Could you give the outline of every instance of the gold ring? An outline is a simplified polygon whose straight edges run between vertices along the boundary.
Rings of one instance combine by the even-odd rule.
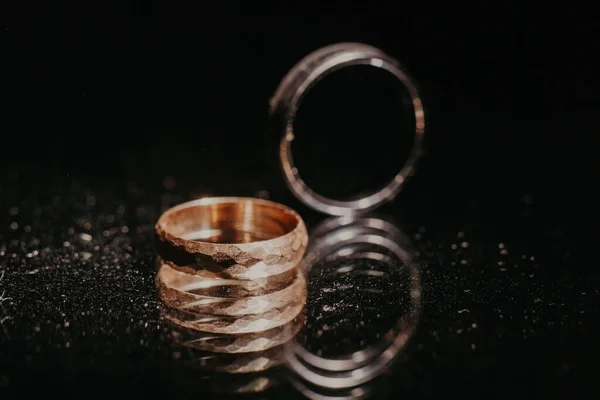
[[[293,339],[298,333],[303,326],[306,318],[305,310],[299,314],[297,318],[286,324],[265,331],[238,335],[219,334],[203,332],[193,329],[183,327],[178,324],[171,322],[163,309],[162,315],[169,323],[169,336],[173,341],[177,345],[206,352],[235,354],[259,352],[282,345]]]
[[[239,374],[245,374],[262,372],[281,365],[286,361],[285,346],[279,346],[264,351],[241,354],[218,354],[194,351],[190,349],[189,356],[190,359],[185,362],[187,366],[201,370],[216,373]]]
[[[302,218],[294,210],[277,203],[261,199],[234,197],[215,197],[195,200],[178,205],[163,213],[156,224],[156,231],[158,239],[157,248],[162,259],[173,268],[189,274],[196,274],[209,278],[256,280],[282,274],[294,269],[303,257],[308,240],[306,228]]]
[[[284,308],[296,299],[306,297],[306,281],[304,275],[296,270],[293,281],[283,289],[259,296],[239,297],[217,297],[196,294],[193,289],[202,286],[206,287],[207,279],[193,275],[189,275],[178,271],[163,263],[157,274],[157,287],[159,296],[168,307],[199,313],[220,315],[239,316],[250,314],[262,314],[277,309]]]
[[[267,312],[260,314],[251,314],[240,316],[228,316],[193,312],[169,307],[164,304],[163,318],[173,323],[182,327],[210,333],[231,334],[240,334],[261,332],[287,324],[294,320],[304,309],[306,301],[306,296],[295,299],[287,305],[279,309],[273,309]]]
[[[157,267],[159,271],[157,274],[157,285],[160,289],[161,283],[159,279],[163,276],[159,273],[163,267],[168,267],[180,273],[171,281],[177,286],[179,291],[199,296],[206,296],[224,298],[241,298],[251,296],[262,296],[271,293],[280,291],[286,288],[296,280],[297,269],[292,269],[284,273],[263,278],[251,280],[247,280],[228,278],[206,278],[200,275],[195,275],[187,274],[173,268],[160,257],[157,257]]]

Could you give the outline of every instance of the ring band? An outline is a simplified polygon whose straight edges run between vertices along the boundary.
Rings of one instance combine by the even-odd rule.
[[[259,314],[252,314],[240,316],[228,316],[191,312],[165,306],[163,317],[169,321],[182,327],[211,333],[232,334],[240,334],[260,332],[284,325],[294,320],[304,309],[306,302],[306,296],[295,299],[283,308],[279,309],[274,309],[265,313]]]
[[[282,289],[260,296],[238,297],[220,297],[199,295],[186,288],[192,288],[206,283],[206,279],[193,275],[188,275],[173,269],[164,263],[160,268],[157,275],[157,287],[159,296],[168,307],[184,310],[196,313],[233,316],[241,316],[249,314],[262,314],[276,309],[280,309],[285,307],[296,299],[306,297],[306,280],[302,273],[295,271],[293,281]]]
[[[305,224],[299,214],[287,207],[277,203],[261,199],[234,197],[216,197],[199,199],[181,204],[170,209],[161,215],[156,225],[156,231],[158,239],[157,248],[162,259],[172,267],[186,273],[194,273],[209,278],[217,278],[255,280],[285,273],[294,269],[303,257],[308,240]]]
[[[297,273],[295,268],[284,273],[263,278],[251,280],[243,280],[228,278],[205,278],[201,276],[187,274],[177,271],[178,273],[172,282],[176,284],[181,292],[186,292],[193,295],[223,298],[240,298],[254,296],[262,296],[285,289],[287,287],[295,281]],[[164,267],[171,267],[159,257],[157,259],[157,267],[159,271]],[[157,274],[157,285],[160,285],[159,274]]]
[[[185,347],[207,352],[236,354],[243,353],[260,352],[283,344],[294,338],[300,330],[304,324],[306,317],[304,310],[293,320],[287,324],[276,327],[265,331],[238,335],[219,334],[203,332],[193,329],[183,327],[175,323],[171,322],[166,318],[163,309],[163,318],[169,322],[170,330],[169,335],[175,344]]]
[[[171,309],[165,314],[165,318],[171,322],[179,325],[183,327],[211,333],[234,334],[240,334],[260,332],[274,328],[289,323],[300,314],[304,307],[304,302],[299,302],[296,304],[291,304],[286,308],[280,311],[276,310],[260,315],[250,315],[236,318],[232,317],[190,313],[175,309]]]
[[[276,130],[275,134],[279,135],[279,161],[287,184],[292,193],[306,205],[317,211],[334,216],[341,216],[361,213],[373,210],[393,198],[399,193],[407,179],[412,175],[423,152],[423,141],[425,130],[425,113],[419,90],[413,79],[404,71],[399,62],[375,47],[357,43],[339,43],[318,50],[308,55],[294,66],[283,79],[270,101],[271,128]],[[340,69],[356,65],[367,65],[382,69],[392,74],[406,89],[411,99],[415,121],[415,137],[411,152],[403,167],[396,174],[382,189],[355,200],[343,201],[328,198],[313,191],[302,179],[293,159],[291,147],[294,137],[294,125],[297,111],[305,95],[316,83],[329,74]]]
[[[264,351],[240,354],[213,354],[204,352],[190,351],[190,359],[185,363],[190,367],[215,373],[240,374],[257,373],[262,372],[281,365],[286,361],[284,346],[278,346]]]

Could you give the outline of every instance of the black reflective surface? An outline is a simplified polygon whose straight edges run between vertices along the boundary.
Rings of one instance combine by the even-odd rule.
[[[422,86],[430,112],[429,151],[417,175],[393,203],[381,209],[411,238],[421,264],[422,314],[418,328],[401,361],[374,383],[378,396],[540,397],[559,394],[582,395],[593,385],[597,355],[597,311],[599,304],[596,241],[597,202],[596,111],[598,104],[592,57],[599,46],[583,25],[452,25],[418,20],[405,24],[312,26],[235,18],[226,28],[201,27],[191,23],[172,28],[126,19],[108,29],[84,24],[56,36],[16,25],[5,32],[16,48],[29,48],[28,54],[14,60],[7,98],[0,191],[0,392],[3,398],[31,398],[49,394],[65,398],[211,396],[200,374],[181,368],[163,328],[154,282],[153,224],[165,208],[200,195],[265,196],[292,205],[313,227],[325,218],[304,208],[291,198],[273,171],[264,168],[264,131],[268,98],[287,69],[314,48],[340,40],[362,40],[381,47],[405,63]],[[378,156],[350,149],[351,173],[361,174],[360,160]],[[271,395],[302,397],[294,387],[283,383]],[[287,43],[272,35],[286,28]],[[376,174],[374,162],[361,178]],[[370,330],[353,332],[369,339]],[[189,54],[191,44],[203,54]],[[338,141],[331,148],[345,150]],[[330,343],[341,344],[334,334]],[[389,143],[381,152],[394,150]]]

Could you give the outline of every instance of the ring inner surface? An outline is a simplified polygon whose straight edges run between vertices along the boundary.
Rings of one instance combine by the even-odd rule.
[[[394,179],[409,158],[415,142],[415,115],[411,94],[404,84],[391,72],[383,68],[376,68],[371,65],[355,64],[325,73],[323,78],[313,83],[298,102],[296,113],[287,130],[294,133],[291,148],[293,160],[301,178],[314,192],[327,198],[343,201],[356,200],[378,192]]]
[[[282,236],[294,230],[298,224],[298,218],[287,210],[268,205],[242,201],[240,202],[227,202],[202,205],[196,205],[173,212],[166,221],[165,229],[173,235],[188,240],[226,244],[247,243],[267,240]]]

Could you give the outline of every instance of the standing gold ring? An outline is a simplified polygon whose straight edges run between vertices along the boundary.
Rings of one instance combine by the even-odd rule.
[[[181,204],[170,209],[161,215],[156,225],[156,231],[158,239],[157,247],[162,260],[173,268],[186,273],[212,278],[254,280],[291,272],[303,257],[308,240],[305,224],[299,214],[287,207],[271,201],[252,198],[230,197],[216,197],[199,199]]]

